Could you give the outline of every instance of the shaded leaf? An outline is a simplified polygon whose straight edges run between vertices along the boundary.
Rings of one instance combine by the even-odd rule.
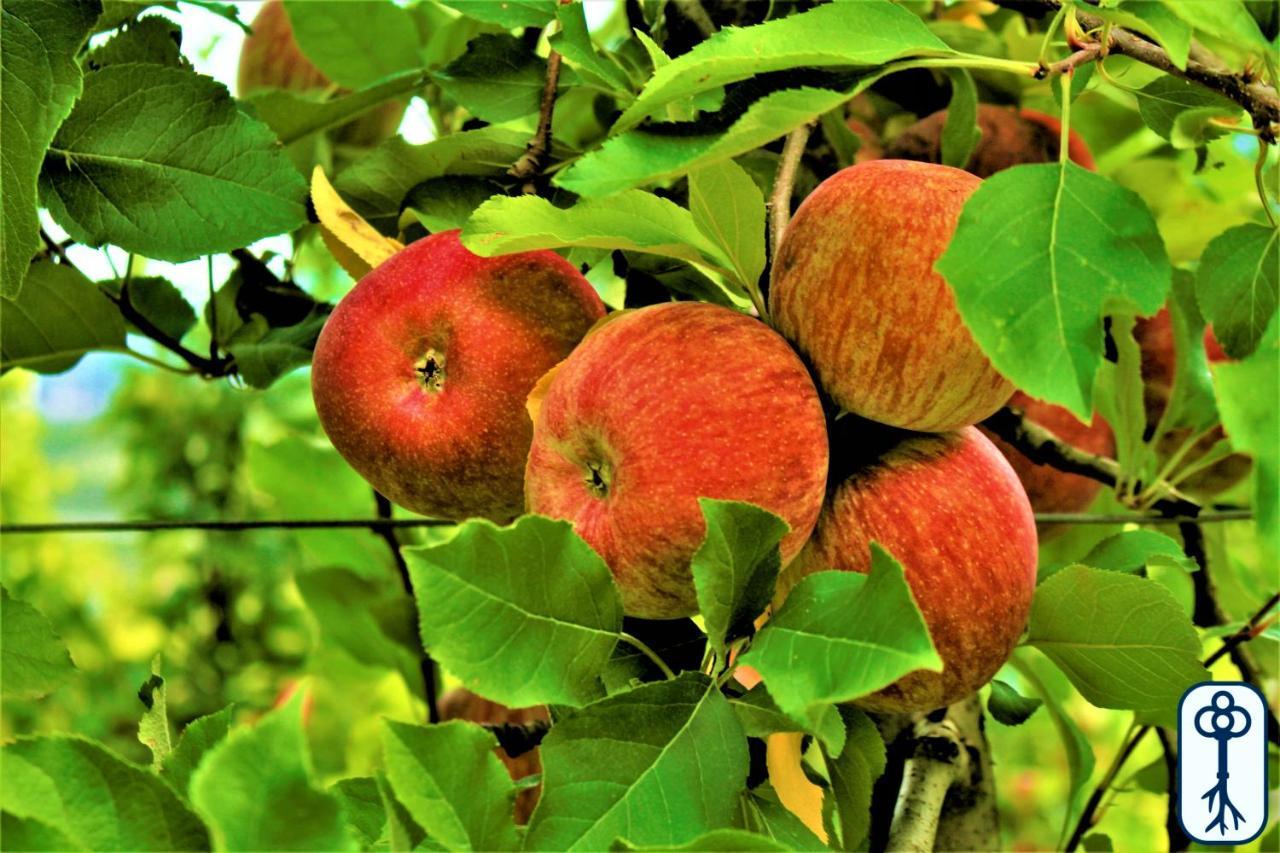
[[[295,40],[307,58],[331,80],[340,86],[356,89],[369,85],[394,74],[422,66],[416,30],[410,12],[396,5],[375,0],[284,0]]]
[[[996,679],[991,682],[991,689],[986,708],[993,718],[1006,726],[1018,726],[1027,720],[1043,703],[1041,699],[1021,695],[1017,690],[1006,682]]]
[[[1214,325],[1214,335],[1231,358],[1246,358],[1254,352],[1275,315],[1280,294],[1280,229],[1256,224],[1245,224],[1227,230],[1212,240],[1205,249],[1198,268],[1195,287],[1197,300],[1206,320]]]
[[[1175,128],[1180,118],[1190,112],[1201,113],[1208,117],[1234,117],[1240,115],[1240,108],[1230,100],[1208,89],[1170,75],[1164,75],[1137,91],[1139,113],[1146,124],[1160,136],[1175,143],[1175,147],[1196,147],[1227,133],[1225,129],[1211,126],[1201,127],[1200,133],[1191,138],[1175,139]]]
[[[419,89],[425,80],[424,72],[411,68],[353,92],[328,97],[322,92],[299,92],[283,89],[255,90],[245,99],[252,107],[258,118],[269,126],[283,144],[288,145],[319,131],[344,124],[399,96],[406,96]]]
[[[546,75],[546,61],[537,55],[519,39],[508,34],[481,34],[468,43],[466,52],[443,69],[432,74],[433,79],[447,95],[464,107],[474,116],[489,122],[505,122],[538,112]]]
[[[73,267],[42,261],[33,265],[27,277],[30,287],[25,287],[16,299],[4,299],[0,307],[0,356],[3,368],[22,367],[41,373],[57,373],[74,366],[82,356],[93,350],[122,349],[125,344],[125,324],[117,309],[102,292]]]
[[[837,757],[827,756],[826,762],[841,831],[842,848],[848,850],[862,849],[870,827],[870,813],[872,790],[875,782],[884,772],[886,764],[885,745],[878,730],[866,714],[854,708],[842,706],[839,711],[847,730],[846,748]]]
[[[181,53],[181,27],[169,19],[156,15],[139,18],[105,43],[91,50],[84,59],[84,65],[91,71],[111,64],[133,62],[143,62],[190,69],[190,63]]]
[[[235,706],[228,706],[222,710],[195,719],[185,727],[176,746],[163,763],[159,773],[182,795],[187,796],[191,776],[207,752],[223,740],[231,730]]]

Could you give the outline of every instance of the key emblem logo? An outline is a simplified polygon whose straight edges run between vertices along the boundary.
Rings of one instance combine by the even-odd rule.
[[[1184,831],[1191,839],[1206,844],[1242,844],[1260,835],[1267,822],[1266,780],[1265,704],[1261,694],[1250,684],[1234,682],[1207,682],[1194,686],[1184,695],[1179,708],[1179,814]]]

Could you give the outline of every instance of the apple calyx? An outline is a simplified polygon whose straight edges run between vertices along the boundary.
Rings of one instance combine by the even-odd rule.
[[[445,355],[434,349],[429,349],[417,363],[414,368],[421,378],[421,384],[428,393],[437,393],[442,392],[445,378]]]
[[[612,478],[608,463],[591,461],[586,463],[588,473],[586,479],[588,491],[599,500],[608,497]]]

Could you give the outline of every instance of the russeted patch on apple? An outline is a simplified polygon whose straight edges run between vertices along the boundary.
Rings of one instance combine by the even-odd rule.
[[[833,436],[833,480],[838,482],[830,494],[809,543],[779,578],[778,603],[803,576],[823,570],[870,572],[872,541],[880,544],[902,564],[905,576],[944,666],[942,673],[916,671],[857,703],[868,709],[893,713],[921,712],[939,708],[969,695],[991,679],[1008,658],[1026,625],[1036,580],[1037,536],[1031,506],[1013,470],[997,449],[975,428],[935,435],[841,428]]]
[[[699,497],[750,502],[779,515],[791,528],[780,544],[784,563],[799,551],[813,527],[822,503],[828,467],[827,438],[821,403],[805,367],[783,339],[759,321],[732,310],[703,303],[669,303],[623,313],[595,329],[549,379],[538,405],[526,475],[527,510],[569,521],[611,568],[628,614],[658,619],[691,615],[698,609],[689,565],[706,532]]]
[[[966,172],[945,166],[898,160],[877,160],[849,167],[828,178],[802,203],[786,231],[779,253],[770,298],[770,311],[779,330],[809,359],[825,391],[845,410],[881,423],[918,431],[945,431],[976,423],[999,409],[1013,393],[1013,386],[994,369],[962,321],[949,285],[932,267],[950,241],[963,205],[981,181]]]
[[[458,520],[478,516],[506,522],[523,509],[523,472],[533,430],[524,402],[539,377],[568,354],[605,311],[593,288],[573,265],[549,250],[485,258],[474,255],[461,244],[456,230],[415,241],[364,277],[333,311],[318,340],[313,361],[312,388],[319,420],[337,451],[377,490],[398,504],[425,515]]]

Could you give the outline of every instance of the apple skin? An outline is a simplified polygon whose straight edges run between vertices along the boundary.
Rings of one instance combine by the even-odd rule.
[[[481,724],[501,725],[508,724],[517,726],[539,721],[550,722],[549,714],[544,706],[514,709],[486,699],[462,687],[456,687],[444,693],[436,702],[441,721],[460,720]],[[517,781],[533,774],[541,773],[540,753],[537,747],[512,758],[499,746],[495,752],[506,768],[512,780]],[[514,808],[515,822],[519,825],[526,825],[540,796],[541,785],[520,790],[516,796]]]
[[[847,167],[824,181],[804,200],[787,229],[780,248],[770,296],[770,309],[775,325],[811,363],[825,391],[845,410],[881,423],[909,430],[941,432],[976,423],[994,413],[1008,400],[1015,388],[991,366],[961,319],[951,287],[932,267],[949,243],[964,203],[981,181],[958,168],[900,160],[878,160]]]
[[[1103,488],[1102,482],[1084,476],[1063,472],[1047,465],[1037,464],[981,425],[981,430],[1008,460],[1023,486],[1035,512],[1056,513],[1082,512],[1091,505]],[[1063,407],[1033,398],[1020,391],[1015,393],[1009,405],[1021,409],[1028,420],[1046,429],[1067,444],[1094,455],[1115,457],[1114,433],[1108,423],[1096,414],[1091,423],[1085,424]],[[1066,530],[1067,526],[1059,524],[1039,525],[1040,538],[1045,539]]]
[[[1055,162],[1059,156],[1061,124],[1058,119],[1035,110],[1025,109],[1018,111],[991,104],[979,104],[977,120],[981,137],[964,169],[980,178],[986,178],[1004,169],[1017,165]],[[885,158],[904,159],[937,164],[941,162],[941,139],[947,116],[947,110],[939,110],[907,128],[885,148]],[[1071,160],[1090,170],[1096,169],[1093,157],[1085,141],[1073,130],[1069,134],[1068,155]]]
[[[267,0],[260,8],[251,25],[252,32],[245,39],[240,52],[237,80],[237,91],[241,97],[266,89],[283,89],[299,92],[334,89],[334,84],[303,53],[294,37],[291,23],[282,0]],[[403,101],[389,101],[332,130],[334,140],[343,144],[365,146],[374,145],[395,133],[403,117],[407,104]]]
[[[520,513],[523,505],[522,476],[533,429],[524,401],[539,377],[567,355],[605,311],[599,297],[575,267],[550,250],[485,258],[476,256],[461,245],[458,231],[447,231],[414,242],[361,279],[336,307],[318,338],[313,361],[312,392],[321,424],[334,446],[354,469],[390,500],[424,515],[461,520],[475,515],[506,522]]]
[[[822,406],[807,370],[784,340],[760,321],[718,305],[684,302],[651,306],[621,314],[593,331],[551,377],[537,415],[526,474],[527,510],[569,521],[610,567],[621,593],[626,614],[660,620],[691,615],[698,609],[689,564],[706,533],[698,497],[750,502],[781,516],[792,528],[780,543],[784,563],[798,553],[815,524],[823,499],[828,467],[828,446]]]
[[[941,673],[916,671],[856,703],[868,710],[891,713],[923,712],[951,704],[985,685],[1007,660],[1026,625],[1036,580],[1037,538],[1031,507],[1013,469],[992,443],[975,428],[937,435],[902,434],[887,450],[858,466],[831,491],[811,540],[780,577],[778,602],[805,575],[824,570],[870,572],[870,542],[879,542],[902,564],[905,576],[945,667]]]

